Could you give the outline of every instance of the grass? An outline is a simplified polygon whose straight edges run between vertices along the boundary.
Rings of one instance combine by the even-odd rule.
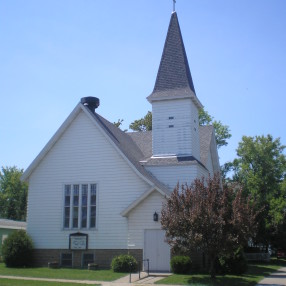
[[[17,280],[11,279],[0,279],[0,285],[3,286],[79,286],[84,284],[73,283],[57,282],[33,281]],[[95,284],[93,285],[97,285],[99,284]]]
[[[40,278],[51,278],[60,279],[79,280],[83,280],[106,281],[112,281],[120,278],[128,274],[125,273],[116,273],[111,270],[94,270],[72,269],[67,269],[63,268],[57,269],[52,269],[43,267],[39,268],[7,268],[4,263],[0,263],[0,275],[12,276],[16,276]],[[2,279],[0,285],[2,286]]]
[[[182,285],[203,286],[217,286],[221,285],[228,286],[253,286],[255,285],[266,276],[267,276],[281,267],[286,265],[286,260],[278,260],[274,259],[270,263],[258,264],[250,264],[247,272],[241,276],[229,275],[222,276],[218,275],[215,280],[210,279],[210,276],[206,274],[186,275],[178,275],[174,274],[159,281],[155,284],[175,284]]]

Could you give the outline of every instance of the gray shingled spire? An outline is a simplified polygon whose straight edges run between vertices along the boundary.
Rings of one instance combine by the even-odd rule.
[[[185,49],[179,24],[177,14],[176,12],[173,12],[171,18],[166,39],[162,56],[153,92],[147,99],[151,102],[154,100],[160,100],[160,98],[172,97],[173,99],[177,97],[192,97],[196,102],[199,107],[201,104],[196,97],[195,90],[193,83],[191,74]]]

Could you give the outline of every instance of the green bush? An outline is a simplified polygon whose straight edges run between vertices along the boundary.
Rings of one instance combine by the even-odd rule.
[[[137,271],[138,265],[136,260],[133,256],[129,255],[120,255],[112,259],[111,267],[114,272],[133,272]]]
[[[172,272],[176,274],[186,274],[190,273],[192,264],[190,257],[186,256],[174,256],[171,260],[170,264],[171,266]]]
[[[31,238],[28,236],[24,230],[21,230],[11,233],[5,240],[2,246],[2,252],[3,260],[7,267],[22,267],[31,266],[32,262],[32,256],[33,244]]]
[[[238,248],[233,254],[226,255],[219,258],[219,261],[224,273],[227,274],[240,275],[246,272],[248,268],[247,260],[246,259],[242,248]]]

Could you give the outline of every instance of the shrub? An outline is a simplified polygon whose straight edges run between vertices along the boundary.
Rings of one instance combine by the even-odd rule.
[[[133,272],[137,270],[137,262],[135,258],[133,256],[129,255],[120,255],[112,259],[111,267],[114,272]]]
[[[171,260],[170,265],[171,263],[171,268],[173,273],[178,274],[186,274],[190,273],[192,264],[190,257],[186,256],[174,256]]]
[[[26,233],[24,230],[21,230],[11,233],[5,240],[2,246],[2,252],[3,260],[7,267],[21,267],[30,266],[32,263],[32,256],[33,244],[31,239]]]
[[[247,260],[246,259],[242,248],[238,248],[233,254],[223,256],[219,258],[220,263],[222,267],[224,273],[238,275],[240,275],[246,272],[248,268]]]

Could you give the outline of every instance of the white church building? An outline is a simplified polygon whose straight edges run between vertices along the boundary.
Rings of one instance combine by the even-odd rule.
[[[83,267],[93,260],[101,267],[109,267],[113,257],[120,254],[131,253],[139,261],[150,259],[150,271],[170,271],[170,247],[165,241],[164,232],[161,228],[160,219],[162,205],[173,190],[178,182],[190,184],[194,179],[219,171],[219,162],[213,126],[199,126],[198,112],[202,105],[196,95],[176,12],[172,12],[171,18],[153,93],[146,98],[152,106],[152,131],[140,132],[124,132],[99,114],[99,99],[95,97],[83,97],[58,130],[23,174],[22,179],[29,183],[27,219],[27,232],[32,237],[35,248],[35,263],[46,266],[48,262],[57,261],[64,266]]]

